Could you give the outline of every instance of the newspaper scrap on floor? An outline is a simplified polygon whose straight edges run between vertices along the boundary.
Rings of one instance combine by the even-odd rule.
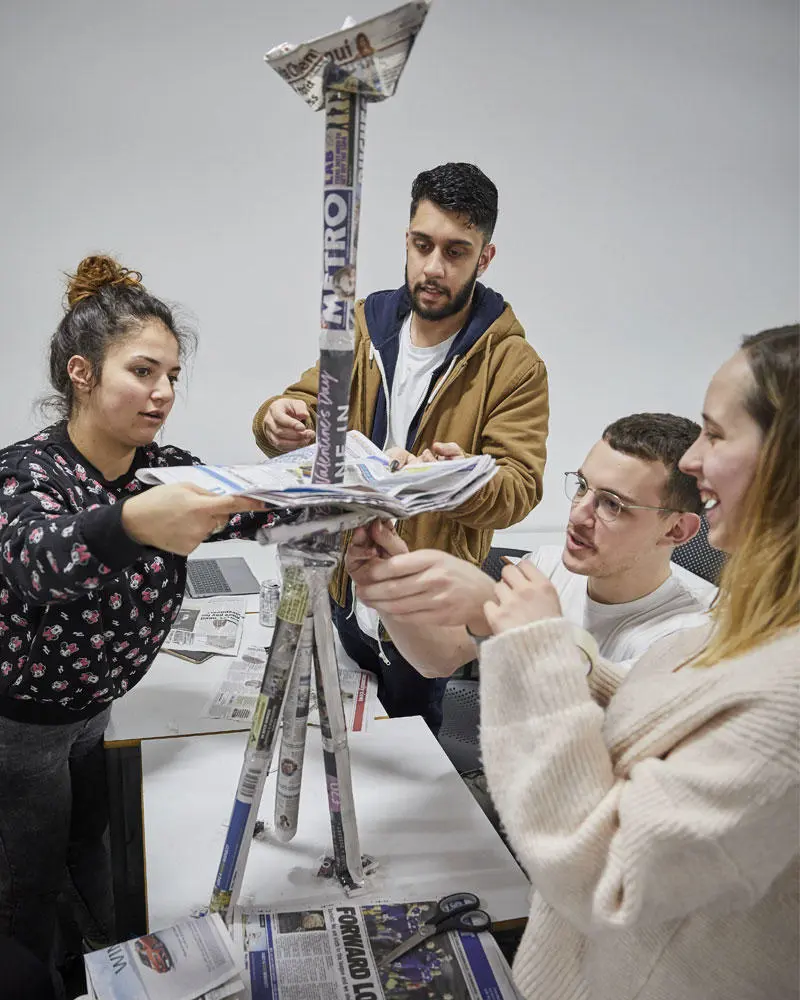
[[[371,508],[377,516],[404,518],[428,511],[456,508],[483,487],[497,471],[493,456],[484,454],[455,459],[409,465],[395,472],[390,471],[390,458],[358,431],[347,431],[344,481],[340,485],[312,483],[311,475],[316,445],[296,450],[255,465],[221,466],[193,466],[138,469],[137,476],[143,481],[152,485],[187,482],[221,495],[245,495],[259,498],[272,505],[283,508],[302,508],[325,507],[327,516],[331,509],[348,510]]]
[[[246,987],[241,977],[246,968],[242,946],[235,943],[218,913],[197,918],[186,918],[167,928],[84,956],[88,994],[91,1000],[223,1000],[227,997],[246,997]]]
[[[487,932],[476,934],[461,932],[438,935],[409,952],[388,969],[377,968],[381,959],[415,932],[436,903],[430,901],[413,903],[377,904],[369,906],[333,905],[293,912],[280,912],[235,908],[230,927],[235,943],[245,950],[251,1000],[378,1000],[420,1000],[424,998],[474,1000],[520,1000],[511,980],[511,971],[493,937]]]
[[[431,0],[417,0],[365,21],[356,23],[349,19],[340,31],[297,45],[285,42],[266,53],[265,60],[315,111],[323,109],[326,88],[362,93],[370,101],[383,100],[393,95],[413,43],[428,13]]]
[[[238,652],[242,636],[246,610],[246,597],[227,597],[205,599],[199,602],[185,601],[174,621],[164,644],[168,648],[174,648],[179,651],[210,651],[219,655],[235,656]]]
[[[227,720],[249,724],[255,711],[266,663],[267,651],[265,647],[247,646],[242,654],[231,662],[224,680],[202,711],[204,717]],[[347,727],[349,732],[367,732],[381,710],[377,695],[377,679],[368,671],[340,664],[339,669],[340,683]],[[309,725],[319,726],[319,719],[316,701],[316,692],[312,685]]]

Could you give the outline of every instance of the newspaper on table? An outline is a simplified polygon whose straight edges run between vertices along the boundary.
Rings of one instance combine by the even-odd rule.
[[[428,12],[431,0],[420,0],[399,7],[369,20],[355,23],[349,20],[340,31],[297,45],[283,43],[270,50],[265,57],[266,62],[316,111],[324,108],[326,88],[359,93],[370,101],[380,101],[393,95],[415,38]]]
[[[240,655],[231,661],[225,678],[203,710],[203,717],[228,720],[248,724],[253,720],[266,663],[267,651],[265,647],[247,646]],[[339,676],[347,728],[351,732],[367,732],[381,709],[377,694],[377,679],[370,672],[345,664],[339,664]],[[310,696],[309,725],[319,726],[316,691],[312,685]]]
[[[185,601],[174,621],[164,644],[166,648],[174,648],[179,651],[209,651],[220,655],[235,656],[240,647],[246,610],[246,597],[228,596],[208,599],[198,602]]]
[[[432,901],[361,906],[331,905],[291,913],[235,908],[230,928],[235,942],[245,950],[251,1000],[422,1000],[426,998],[469,1000],[519,1000],[512,982],[511,971],[490,933],[453,932],[435,936],[402,957],[388,969],[379,969],[378,962],[400,943],[412,935],[435,905]]]
[[[226,997],[246,996],[246,987],[240,975],[246,970],[242,946],[235,943],[220,916],[215,913],[198,918],[186,918],[168,928],[85,955],[84,960],[89,996],[95,1000],[222,1000]]]
[[[428,511],[455,508],[483,487],[497,471],[493,456],[483,454],[437,462],[410,464],[392,473],[389,457],[358,431],[347,431],[344,481],[340,484],[314,483],[310,477],[317,445],[307,446],[255,465],[170,467],[141,469],[136,473],[140,479],[149,484],[188,482],[220,495],[247,495],[281,508],[327,508],[323,516],[330,515],[330,509],[347,510],[370,508],[376,516],[404,518]]]

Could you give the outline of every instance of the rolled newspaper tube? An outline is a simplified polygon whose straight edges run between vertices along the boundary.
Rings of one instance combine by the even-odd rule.
[[[345,464],[345,438],[348,426],[350,385],[353,358],[356,263],[366,118],[366,99],[362,94],[325,89],[325,140],[323,218],[323,268],[319,373],[316,431],[317,446],[311,480],[320,483],[334,483],[343,481]]]
[[[313,619],[309,603],[303,625],[291,679],[284,702],[274,814],[275,836],[284,843],[289,841],[296,835],[308,722],[312,665],[313,629]]]
[[[323,264],[319,380],[316,433],[317,445],[311,479],[319,483],[336,483],[343,479],[353,349],[356,266],[367,102],[380,102],[393,95],[415,39],[428,14],[429,0],[416,0],[358,24],[348,18],[341,30],[298,45],[283,43],[270,50],[264,58],[313,110],[325,110],[324,190],[323,195]]]
[[[313,535],[335,535],[369,523],[379,517],[389,516],[382,510],[371,508],[365,505],[362,509],[350,511],[338,511],[320,516],[318,512],[320,508],[312,508],[311,517],[298,519],[286,524],[275,525],[258,529],[257,537],[259,542],[264,545],[289,543]],[[339,544],[334,540],[332,544],[336,548]]]
[[[322,581],[309,579],[310,596],[314,617],[314,654],[317,694],[333,849],[334,872],[347,891],[360,888],[365,884],[356,820],[345,718],[341,694],[327,587],[327,575]]]
[[[229,909],[238,899],[263,789],[273,754],[281,711],[297,651],[308,602],[308,589],[302,568],[291,565],[285,569],[277,620],[257,702],[235,796],[229,825],[209,907],[211,912],[219,912],[226,918]]]

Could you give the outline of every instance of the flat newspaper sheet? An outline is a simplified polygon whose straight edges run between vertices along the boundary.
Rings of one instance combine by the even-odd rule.
[[[170,467],[141,469],[136,474],[143,481],[153,485],[180,482],[188,482],[220,495],[245,495],[259,498],[276,507],[293,508],[325,507],[346,510],[370,508],[378,515],[389,517],[409,517],[423,512],[457,507],[485,485],[497,471],[494,457],[484,454],[458,459],[408,465],[393,473],[390,468],[390,459],[363,435],[356,431],[348,431],[344,462],[344,481],[341,485],[313,483],[311,477],[316,445],[299,449],[255,465]]]
[[[461,932],[439,935],[406,954],[388,970],[378,969],[378,962],[402,941],[411,936],[436,904],[428,901],[416,903],[378,904],[362,907],[345,905],[282,913],[259,910],[235,909],[230,927],[235,942],[246,951],[251,1000],[434,1000],[518,1000],[509,967],[490,933],[476,934]]]
[[[206,651],[221,655],[234,656],[238,653],[243,631],[247,603],[245,597],[228,596],[217,598],[208,598],[198,602],[184,601],[164,644],[168,651],[173,648],[179,652]]]
[[[245,969],[243,949],[234,943],[228,930],[218,913],[197,918],[186,918],[167,928],[84,956],[88,995],[93,1000],[222,1000],[226,997],[246,996],[246,987],[240,975]]]
[[[248,646],[242,651],[241,656],[231,661],[226,677],[204,708],[202,715],[209,718],[231,720],[245,724],[252,721],[264,672],[268,650],[264,647]],[[380,704],[377,697],[377,679],[370,672],[339,664],[340,684],[347,728],[351,732],[367,732],[380,711]],[[316,692],[312,686],[309,724],[319,726],[319,720],[316,702]]]

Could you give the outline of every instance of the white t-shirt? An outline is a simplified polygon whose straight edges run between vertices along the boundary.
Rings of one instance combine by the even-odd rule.
[[[586,629],[597,641],[601,656],[627,669],[655,642],[672,633],[708,623],[707,611],[717,591],[716,586],[673,563],[671,576],[651,594],[630,602],[615,604],[599,603],[588,596],[588,578],[569,571],[562,563],[562,548],[558,546],[543,546],[526,557],[548,576],[558,592],[564,617]]]
[[[413,344],[411,338],[411,319],[413,312],[409,314],[402,326],[399,336],[399,351],[394,374],[388,410],[388,433],[386,447],[398,447],[405,448],[410,425],[427,392],[432,374],[443,362],[457,333],[434,347],[418,347]]]
[[[433,373],[443,362],[457,333],[434,347],[417,347],[411,341],[411,320],[413,313],[409,313],[402,326],[399,336],[399,348],[388,409],[388,432],[385,448],[394,447],[405,448],[410,425],[425,397]],[[377,612],[355,600],[355,615],[361,631],[374,639],[378,639],[379,617]]]

